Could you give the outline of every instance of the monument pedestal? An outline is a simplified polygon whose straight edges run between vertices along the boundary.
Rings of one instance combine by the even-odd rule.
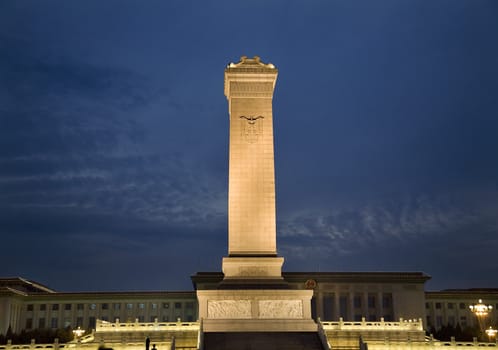
[[[247,280],[262,280],[266,279],[271,280],[283,280],[281,275],[282,267],[284,261],[284,257],[250,257],[247,256],[243,257],[224,257],[222,263],[222,270],[224,274],[224,281],[233,280],[238,280],[242,279]]]
[[[197,290],[197,296],[199,304],[199,316],[203,323],[203,332],[291,332],[317,332],[317,326],[311,317],[311,299],[313,292],[309,290],[300,290],[262,289],[260,290]]]

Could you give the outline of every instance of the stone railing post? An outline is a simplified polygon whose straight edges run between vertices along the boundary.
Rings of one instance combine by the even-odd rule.
[[[204,346],[204,341],[203,324],[203,318],[200,318],[199,323],[198,343],[198,348],[199,350],[203,350]]]

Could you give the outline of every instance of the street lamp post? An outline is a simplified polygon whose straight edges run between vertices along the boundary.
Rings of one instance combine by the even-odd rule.
[[[488,336],[489,342],[491,342],[491,338],[495,338],[496,336],[498,331],[495,328],[494,330],[491,326],[485,331]]]
[[[485,317],[491,312],[493,308],[492,305],[485,305],[482,300],[483,299],[479,299],[477,304],[471,305],[469,307],[471,311],[471,312],[475,314],[478,321],[479,327],[481,334],[484,332],[485,322]]]
[[[79,339],[85,332],[85,330],[81,329],[79,325],[78,328],[72,331],[77,340],[79,340]]]

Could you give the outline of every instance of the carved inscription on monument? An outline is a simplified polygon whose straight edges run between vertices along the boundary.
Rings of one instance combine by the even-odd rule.
[[[243,124],[242,127],[242,135],[247,143],[253,143],[257,142],[259,138],[263,131],[263,122],[264,116],[239,116]]]
[[[251,318],[251,300],[208,300],[208,318],[213,319],[244,319]]]
[[[268,275],[268,269],[263,267],[258,267],[248,266],[246,267],[239,267],[239,275],[244,276],[264,276]]]
[[[303,318],[303,306],[301,300],[259,300],[259,318],[284,318],[299,319]]]

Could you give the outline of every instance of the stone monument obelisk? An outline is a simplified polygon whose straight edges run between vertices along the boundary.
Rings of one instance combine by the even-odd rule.
[[[225,70],[224,90],[228,100],[230,121],[228,220],[228,256],[224,258],[222,263],[223,279],[215,288],[197,290],[199,305],[199,316],[203,321],[203,332],[232,332],[251,331],[255,332],[308,331],[316,331],[317,327],[311,318],[311,290],[290,290],[282,277],[283,258],[277,256],[276,237],[275,182],[274,165],[272,100],[278,72],[273,64],[264,64],[259,57],[249,58],[243,56],[239,63],[230,63]]]
[[[282,257],[277,257],[276,235],[275,187],[274,164],[272,100],[278,72],[272,64],[263,64],[257,56],[252,59],[243,56],[238,64],[231,63],[225,70],[225,95],[228,99],[230,122],[229,157],[228,226],[228,257],[223,259],[223,270],[226,281],[256,279],[260,280],[281,279]]]

